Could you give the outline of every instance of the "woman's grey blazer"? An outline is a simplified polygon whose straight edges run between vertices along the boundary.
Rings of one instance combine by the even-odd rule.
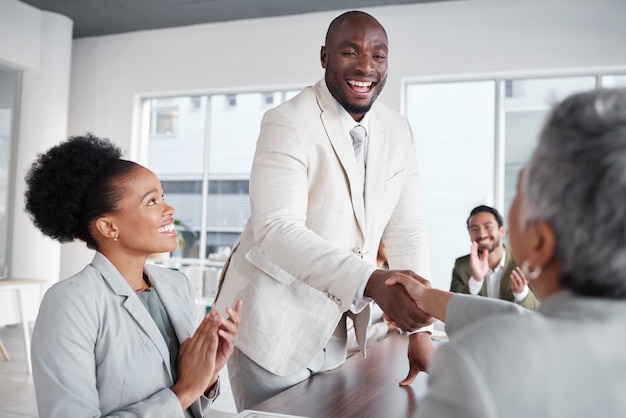
[[[579,297],[564,291],[545,299],[535,314],[512,303],[495,299],[458,294],[453,295],[448,304],[446,329],[451,341],[438,347],[429,368],[429,390],[419,404],[417,417],[450,418],[543,418],[626,417],[626,399],[624,395],[626,384],[626,301],[603,298]],[[518,313],[530,313],[521,317]]]
[[[154,321],[138,297],[112,264],[100,253],[96,253],[92,262],[79,273],[52,286],[44,296],[34,328],[32,344],[33,376],[39,413],[39,417],[184,417],[184,412],[178,399],[170,389],[173,384],[168,347]],[[181,273],[155,266],[145,265],[145,271],[164,306],[180,342],[193,335],[195,328],[195,304],[189,280]],[[201,417],[203,409],[211,403],[208,399],[202,398],[191,406],[194,417]]]

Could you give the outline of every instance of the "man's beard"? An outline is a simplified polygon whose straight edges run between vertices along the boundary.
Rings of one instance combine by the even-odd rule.
[[[347,99],[341,95],[337,100],[348,113],[353,114],[364,114],[368,112],[371,108],[378,95],[374,96],[372,100],[368,104],[362,105],[356,105],[349,103]]]
[[[488,252],[490,253],[494,251],[499,247],[501,243],[500,239],[495,239],[493,244],[491,247],[487,248]]]
[[[332,95],[348,113],[353,114],[361,115],[369,112],[373,104],[377,99],[379,95],[386,83],[386,77],[379,81],[378,91],[366,105],[359,105],[350,103],[341,86],[335,83],[335,79],[331,78],[327,73],[325,76],[325,80],[328,88]]]

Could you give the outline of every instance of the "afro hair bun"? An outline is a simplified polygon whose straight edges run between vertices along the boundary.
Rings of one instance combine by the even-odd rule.
[[[75,136],[51,148],[45,154],[40,154],[26,175],[25,209],[29,214],[34,224],[45,235],[62,243],[74,241],[75,236],[73,231],[76,224],[80,219],[80,215],[83,199],[85,193],[104,166],[112,160],[120,159],[122,153],[119,147],[106,138],[100,138],[88,133],[83,136]]]

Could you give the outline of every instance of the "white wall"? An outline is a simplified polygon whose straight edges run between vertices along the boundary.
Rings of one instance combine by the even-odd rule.
[[[17,133],[17,155],[15,163],[15,176],[12,233],[9,273],[12,278],[32,278],[48,280],[49,285],[60,279],[61,245],[46,238],[35,228],[23,209],[24,175],[38,154],[52,146],[67,135],[67,113],[69,97],[69,79],[71,58],[72,22],[67,17],[53,13],[43,12],[14,0],[1,0],[0,5],[0,40],[0,63],[9,68],[23,70]],[[17,312],[14,294],[2,293],[0,297],[0,325],[17,322]],[[26,307],[28,319],[33,320],[38,308],[37,295],[34,291]]]
[[[0,0],[0,39],[4,40],[0,44],[0,64],[13,68],[28,68],[32,69],[39,67],[39,56],[42,31],[41,24],[42,16],[42,12],[35,8],[15,0]]]
[[[328,24],[340,11],[282,17],[237,21],[74,40],[69,120],[69,133],[79,134],[89,131],[112,138],[128,151],[131,159],[137,155],[137,141],[133,136],[133,107],[138,96],[157,92],[214,91],[224,92],[258,86],[292,87],[314,83],[323,75],[319,62],[319,52]],[[390,59],[389,79],[380,100],[401,111],[403,78],[512,71],[534,71],[626,65],[626,2],[622,0],[473,0],[365,8],[386,27],[390,42]],[[80,244],[63,247],[61,271],[63,277],[73,273],[89,261],[91,254]]]

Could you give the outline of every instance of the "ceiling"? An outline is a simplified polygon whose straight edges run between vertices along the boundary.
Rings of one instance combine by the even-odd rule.
[[[348,10],[376,6],[445,1],[451,0],[20,0],[41,10],[57,12],[74,20],[73,38],[105,35],[151,29],[156,29],[222,21],[289,15],[336,10]]]

